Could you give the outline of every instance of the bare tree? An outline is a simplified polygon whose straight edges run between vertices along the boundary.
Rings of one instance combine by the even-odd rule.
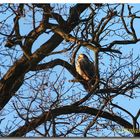
[[[136,107],[137,113],[134,115],[131,110],[120,104],[126,98],[125,104],[129,100],[131,101],[139,99],[140,73],[139,63],[140,59],[138,54],[132,49],[136,47],[140,40],[137,23],[140,17],[140,12],[135,5],[125,4],[36,4],[2,4],[0,8],[0,15],[1,13],[0,24],[1,47],[0,54],[0,74],[1,78],[0,83],[0,103],[1,113],[0,124],[5,127],[0,128],[1,136],[10,137],[22,136],[26,137],[30,136],[34,137],[38,136],[43,137],[97,137],[111,136],[132,137],[140,136],[139,122],[140,110],[136,102]],[[95,75],[94,80],[90,83],[83,79],[76,71],[75,65],[77,56],[80,52],[85,53],[91,60],[95,62]],[[116,99],[119,98],[120,102]]]

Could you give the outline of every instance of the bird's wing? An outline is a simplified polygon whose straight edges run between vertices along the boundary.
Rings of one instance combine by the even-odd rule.
[[[94,74],[94,64],[92,62],[88,61],[84,61],[80,62],[80,67],[81,69],[84,73],[89,79],[92,78],[93,78]]]

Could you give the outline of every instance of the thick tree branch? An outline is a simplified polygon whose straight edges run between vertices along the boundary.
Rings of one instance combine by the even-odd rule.
[[[51,28],[54,32],[58,34],[67,41],[73,42],[78,44],[79,45],[85,46],[86,47],[94,51],[95,52],[96,52],[99,50],[97,49],[101,47],[98,43],[93,41],[92,43],[94,44],[92,44],[86,41],[81,40],[69,34],[68,34],[58,26],[51,26]]]
[[[50,110],[52,111],[47,111],[43,114],[30,122],[28,122],[30,123],[19,128],[10,134],[9,135],[8,137],[19,137],[23,136],[29,132],[33,130],[39,126],[46,121],[50,121],[52,119],[52,115],[54,117],[61,115],[64,115],[74,113],[84,113],[89,114],[95,116],[96,116],[99,110],[95,108],[91,108],[86,106],[79,106],[81,107],[76,106],[72,107],[74,106],[66,106],[58,108],[54,109]],[[124,119],[123,119],[120,117],[114,114],[111,114],[107,112],[103,111],[100,111],[102,112],[98,115],[103,118],[108,119],[115,122],[116,123],[117,123],[127,129],[132,129],[133,127],[133,125]]]
[[[54,34],[48,41],[41,46],[40,47],[37,51],[35,51],[31,57],[31,60],[29,61],[24,59],[24,57],[23,57],[16,62],[15,63],[8,71],[0,81],[0,109],[2,109],[7,103],[18,89],[19,89],[22,84],[21,83],[23,82],[24,76],[30,69],[31,68],[35,66],[43,59],[52,51],[63,41],[63,38],[57,34]],[[65,32],[69,33],[75,28],[78,23],[73,21],[72,17],[68,18],[71,19],[71,22],[67,22],[67,23],[64,28],[65,30]],[[87,8],[88,8],[90,4],[78,4],[74,7],[76,7],[79,13],[79,15]],[[32,41],[30,43],[30,41],[26,43],[26,45],[29,44],[29,45],[33,43],[34,41],[34,40]],[[31,35],[35,33],[33,30],[29,35],[31,34]],[[39,30],[36,32],[40,33],[41,32],[40,27]],[[70,23],[72,22],[73,24]],[[35,36],[36,38],[36,35]]]
[[[86,81],[78,74],[73,66],[67,62],[63,60],[59,59],[54,59],[56,60],[53,60],[47,63],[41,64],[38,65],[31,69],[33,71],[44,70],[48,70],[46,69],[52,68],[58,65],[59,65],[65,68],[79,81],[85,88],[86,89],[88,90],[88,85],[87,81]]]
[[[113,47],[115,45],[121,45],[134,44],[138,42],[139,40],[140,42],[140,39],[136,39],[138,40],[116,40],[110,43],[108,47],[109,49]]]
[[[121,14],[121,18],[123,25],[125,29],[128,34],[132,35],[132,32],[128,31],[130,30],[128,29],[124,19],[124,4],[122,4]]]

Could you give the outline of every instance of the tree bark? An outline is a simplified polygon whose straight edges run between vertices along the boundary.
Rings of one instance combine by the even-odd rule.
[[[56,116],[69,114],[74,113],[84,113],[96,116],[96,114],[97,114],[99,110],[95,108],[91,108],[86,106],[74,106],[70,105],[72,106],[66,106],[54,109],[50,111],[46,111],[45,113],[28,123],[29,124],[24,125],[13,132],[7,137],[19,137],[23,136],[29,132],[33,130],[39,126],[46,121],[49,121],[53,118],[51,117],[56,117]],[[132,130],[133,129],[133,125],[124,119],[114,114],[111,114],[107,112],[103,111],[102,110],[99,116],[106,119],[113,121],[120,125],[129,130]],[[138,137],[138,134],[137,135]]]
[[[0,111],[6,105],[11,98],[18,90],[21,86],[24,80],[24,77],[26,73],[30,71],[31,68],[35,66],[43,59],[60,44],[63,40],[63,38],[57,34],[54,34],[47,42],[42,45],[41,45],[39,49],[33,53],[30,60],[28,60],[24,57],[23,57],[16,61],[13,65],[4,76],[0,81]],[[77,10],[79,14],[74,15],[75,17],[74,19],[72,14],[71,14],[63,28],[66,33],[70,33],[78,24],[77,20],[76,22],[75,19],[75,18],[79,19],[80,18],[75,16],[80,16],[80,15],[84,10],[90,6],[90,4],[78,4],[74,6],[75,10]]]

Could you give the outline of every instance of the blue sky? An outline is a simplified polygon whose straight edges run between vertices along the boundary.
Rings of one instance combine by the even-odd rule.
[[[129,99],[123,96],[119,96],[114,99],[113,98],[114,103],[118,102],[118,104],[129,110],[133,115],[136,115],[137,112],[140,107],[140,105],[139,98],[133,99]],[[134,45],[130,45],[120,46],[122,51],[123,55],[128,55],[129,51],[133,48],[133,53],[135,54],[133,59],[139,55],[140,49],[140,43],[138,43]],[[21,27],[22,34],[24,35],[28,34],[31,29],[33,28],[31,24],[30,23],[31,21],[30,17],[23,17],[20,22],[22,24]],[[47,40],[49,39],[48,36],[49,35],[44,34],[43,35],[39,37],[35,43],[34,43],[32,51],[34,52],[37,48]],[[63,92],[67,90],[68,88],[68,87],[72,86],[72,83],[69,83],[68,80],[70,80],[74,77],[66,70],[63,70],[63,72],[61,75],[67,78],[67,79],[64,85],[65,89]],[[41,62],[47,62],[53,59],[60,58],[67,61],[70,61],[68,57],[66,52],[64,55],[59,54],[57,55],[48,57]],[[2,121],[0,128],[0,129],[2,132],[4,128],[7,121],[11,121],[13,118],[14,120],[15,112],[10,112],[6,119]],[[52,73],[50,77],[47,77],[51,80],[50,81],[54,82],[56,79],[58,73],[59,74],[60,74],[62,70],[62,67],[58,66],[54,68],[53,71],[57,71],[57,74],[56,73]],[[78,83],[75,84],[80,86],[79,87],[75,89],[70,90],[65,96],[65,98],[67,98],[74,93],[76,93],[81,92],[77,89],[79,88],[83,89],[81,85]],[[9,56],[5,57],[4,58],[1,54],[0,59],[4,62],[5,62],[5,60],[8,65],[12,65],[13,63]],[[135,25],[137,34],[140,38],[140,31],[139,33],[140,28],[139,23],[140,23],[139,20],[136,20]],[[91,55],[91,59],[92,61],[93,52],[89,51],[88,51],[83,47],[79,50],[78,54],[82,52],[83,53],[87,53],[87,52]],[[55,50],[54,51],[60,50],[63,48],[69,46],[64,44],[66,43],[64,40],[63,44],[59,45],[59,47]],[[0,68],[2,75],[5,73],[8,68],[9,67],[5,68]],[[108,61],[108,57],[104,58],[106,66],[110,65],[110,62]],[[21,56],[21,52],[17,53],[19,54],[13,54],[15,57],[15,59],[20,57]],[[135,9],[138,10],[139,10],[140,4],[134,4]],[[26,91],[26,95],[24,96],[31,96],[30,93],[32,91],[24,90]],[[0,21],[6,17],[3,17],[8,15],[6,14],[10,14],[10,10],[9,13],[7,13],[1,17],[0,16]],[[36,15],[38,22],[41,18],[40,14],[39,14]],[[35,84],[36,84],[33,78],[31,81],[29,79],[26,83],[31,82]],[[12,103],[10,103],[4,108],[11,108]],[[35,73],[34,72],[30,72],[30,73],[25,76],[28,77]],[[27,87],[22,86],[20,90],[17,93],[18,95],[20,91]],[[8,50],[7,55],[12,52],[14,52],[14,50]],[[12,18],[11,18],[7,21],[10,23],[12,23]],[[56,85],[59,85],[59,82],[63,79],[59,79],[61,80],[57,82]],[[83,96],[87,93],[83,91],[82,96]],[[56,97],[55,96],[55,94],[53,92],[52,98]],[[37,82],[40,82],[41,84],[41,79]],[[21,48],[17,47],[18,50],[21,50],[19,49]],[[104,67],[100,67],[101,70]],[[44,70],[44,74],[46,73]],[[21,120],[17,120],[15,121],[19,121]],[[31,14],[30,11],[29,14]],[[22,124],[23,123],[19,124],[22,125]],[[22,23],[25,22],[24,24]],[[1,35],[0,37],[1,39]]]

